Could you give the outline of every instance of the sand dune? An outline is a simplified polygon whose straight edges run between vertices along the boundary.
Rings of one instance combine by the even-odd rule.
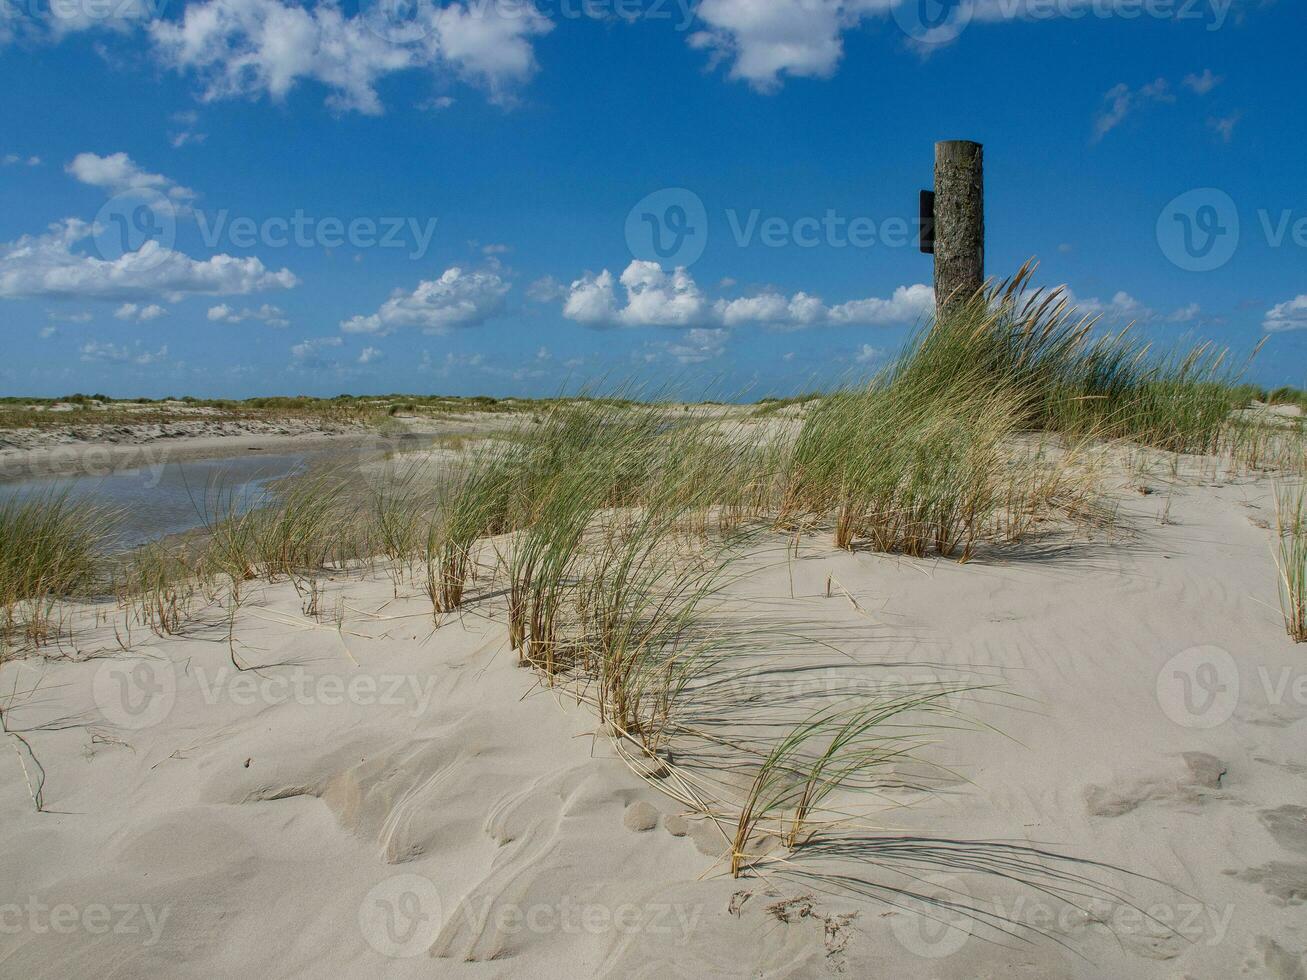
[[[0,972],[12,977],[127,976],[773,977],[1300,978],[1307,975],[1307,661],[1283,633],[1264,521],[1274,516],[1266,481],[1207,482],[1122,494],[1123,531],[961,564],[832,551],[826,537],[802,540],[797,558],[758,553],[729,591],[728,616],[793,629],[821,642],[740,650],[740,663],[756,662],[755,687],[721,687],[716,730],[774,720],[855,684],[961,684],[983,688],[958,697],[959,721],[897,769],[859,820],[736,881],[726,874],[724,832],[632,772],[597,729],[592,709],[515,665],[499,599],[482,595],[435,627],[427,598],[412,584],[339,575],[319,601],[343,613],[342,627],[308,617],[292,584],[257,585],[238,615],[231,649],[225,617],[214,609],[181,637],[159,638],[139,629],[123,654],[108,622],[82,630],[77,653],[6,663],[0,671],[9,728],[22,733],[45,772],[42,813],[32,805],[33,759],[13,737],[0,765]],[[711,762],[708,746],[681,747],[685,770]]]

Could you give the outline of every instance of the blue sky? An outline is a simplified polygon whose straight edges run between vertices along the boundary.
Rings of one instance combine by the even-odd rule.
[[[0,391],[38,395],[99,390],[113,395],[422,392],[544,395],[592,378],[632,378],[748,397],[792,393],[882,364],[930,307],[931,260],[915,249],[916,192],[930,185],[934,140],[966,137],[986,144],[989,274],[1003,276],[1037,256],[1041,284],[1064,284],[1108,329],[1128,324],[1163,346],[1208,338],[1243,355],[1268,338],[1249,375],[1259,383],[1307,385],[1307,209],[1301,49],[1307,10],[1286,0],[950,0],[748,0],[422,0],[304,5],[284,0],[31,0],[0,0],[0,331],[6,339]]]

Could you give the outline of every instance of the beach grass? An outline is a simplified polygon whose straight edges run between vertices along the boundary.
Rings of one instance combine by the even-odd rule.
[[[1279,574],[1279,593],[1286,629],[1295,642],[1307,642],[1307,485],[1299,484],[1295,486],[1277,486],[1275,492],[1276,520],[1276,539],[1274,553]]]
[[[54,491],[34,497],[0,502],[0,632],[4,649],[22,641],[34,648],[42,645],[49,637],[55,625],[55,605],[60,598],[87,589],[94,583],[101,568],[100,551],[112,532],[115,514],[64,492]]]

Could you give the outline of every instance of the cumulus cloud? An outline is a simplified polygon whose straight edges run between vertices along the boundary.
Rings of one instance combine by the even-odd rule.
[[[264,304],[254,310],[248,307],[237,310],[225,303],[208,308],[207,319],[212,322],[236,324],[249,320],[261,321],[272,327],[280,328],[288,326],[289,322],[281,308],[270,304]]]
[[[417,327],[428,333],[441,333],[451,328],[479,325],[500,312],[510,286],[495,269],[466,270],[451,266],[438,279],[422,281],[411,293],[396,291],[374,314],[355,316],[340,323],[345,332],[384,335],[403,327]]]
[[[885,355],[884,350],[866,344],[862,344],[854,356],[854,360],[858,363],[871,363],[883,359]]]
[[[166,345],[155,351],[142,351],[138,349],[134,351],[123,345],[117,345],[107,342],[88,341],[79,348],[80,359],[84,362],[133,363],[142,366],[160,362],[167,359],[168,349]]]
[[[73,249],[94,234],[97,228],[76,218],[54,223],[45,235],[24,236],[13,242],[0,244],[0,298],[58,298],[140,300],[162,295],[176,300],[186,295],[239,295],[267,289],[293,288],[299,280],[286,268],[273,272],[255,257],[237,258],[222,253],[205,260],[194,259],[150,240],[137,250],[108,261]]]
[[[801,291],[787,297],[773,290],[735,299],[710,302],[684,267],[667,272],[654,262],[634,260],[616,281],[608,270],[583,276],[572,283],[563,305],[563,316],[576,322],[595,327],[629,326],[730,327],[753,324],[785,329],[799,329],[823,324],[888,326],[916,322],[933,307],[933,291],[926,285],[901,286],[888,299],[866,298],[829,306],[820,298]]]
[[[157,304],[148,304],[144,305],[133,303],[123,303],[114,313],[114,317],[121,320],[140,322],[147,322],[167,315],[168,310]]]
[[[1097,297],[1079,298],[1069,289],[1065,289],[1064,294],[1070,307],[1074,307],[1080,314],[1096,317],[1108,322],[1122,323],[1139,322],[1160,322],[1185,323],[1200,319],[1202,312],[1201,305],[1190,303],[1169,313],[1159,312],[1124,291],[1117,291],[1110,300],[1103,300]]]
[[[89,151],[78,154],[66,167],[67,172],[82,183],[101,188],[110,196],[130,191],[149,191],[163,195],[176,204],[188,201],[195,197],[195,193],[161,174],[148,172],[135,163],[125,152],[118,152],[103,157]]]
[[[367,346],[361,351],[357,361],[360,365],[364,365],[375,362],[383,358],[384,354],[382,350],[371,346]]]
[[[843,55],[842,34],[870,14],[888,12],[897,0],[701,0],[696,13],[707,28],[689,36],[690,46],[710,52],[714,63],[730,60],[729,76],[764,92],[778,89],[784,76],[827,78],[834,73]]]
[[[703,28],[690,34],[688,44],[709,54],[711,67],[728,63],[728,76],[764,92],[776,91],[786,78],[828,78],[836,72],[844,54],[843,36],[868,20],[901,13],[906,14],[906,23],[917,24],[918,16],[912,8],[921,0],[701,0],[695,12]],[[1139,16],[1139,0],[1062,0],[1053,10],[1049,4],[1012,0],[962,0],[952,5],[948,22],[911,39],[906,43],[925,54],[956,38],[967,25],[1062,19],[1083,20],[1090,16],[1111,17],[1119,7],[1123,15]],[[1207,85],[1206,91],[1220,81],[1208,71],[1193,77],[1196,91]],[[1228,10],[1213,8],[1213,28],[1221,25]]]
[[[309,368],[323,367],[330,362],[323,355],[324,350],[341,347],[343,343],[342,339],[336,335],[316,338],[307,338],[291,347],[291,354],[293,362],[297,365]]]
[[[667,353],[683,364],[702,363],[716,358],[722,355],[731,332],[722,328],[692,328],[676,339],[663,345]]]
[[[95,29],[122,34],[140,24],[159,16],[165,0],[115,0],[111,3],[72,3],[14,4],[11,9],[26,14],[22,17],[0,16],[0,43],[19,37],[32,38],[47,38],[57,41],[70,34]]]
[[[1307,329],[1307,295],[1300,295],[1295,298],[1276,305],[1266,313],[1263,326],[1266,331],[1277,332],[1300,329]]]
[[[31,167],[38,166],[41,162],[41,158],[37,156],[30,156],[26,158],[14,153],[9,153],[0,158],[0,163],[5,166],[24,165]]]
[[[525,3],[505,17],[495,3],[454,3],[442,7],[429,0],[420,0],[398,20],[386,19],[387,6],[378,4],[351,17],[330,0],[309,8],[276,0],[207,0],[188,5],[179,21],[155,21],[149,29],[158,55],[165,65],[180,72],[193,72],[202,80],[205,100],[265,95],[279,102],[302,80],[316,81],[329,89],[328,103],[338,110],[377,114],[383,111],[376,87],[380,78],[409,69],[445,69],[487,89],[495,100],[506,101],[515,86],[529,79],[537,68],[531,39],[552,30],[553,22]]]

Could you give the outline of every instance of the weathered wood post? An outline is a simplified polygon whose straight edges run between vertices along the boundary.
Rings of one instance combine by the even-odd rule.
[[[936,306],[938,315],[955,303],[968,301],[983,286],[985,279],[985,249],[983,145],[971,141],[955,140],[938,142],[935,147],[934,234],[933,246]]]

